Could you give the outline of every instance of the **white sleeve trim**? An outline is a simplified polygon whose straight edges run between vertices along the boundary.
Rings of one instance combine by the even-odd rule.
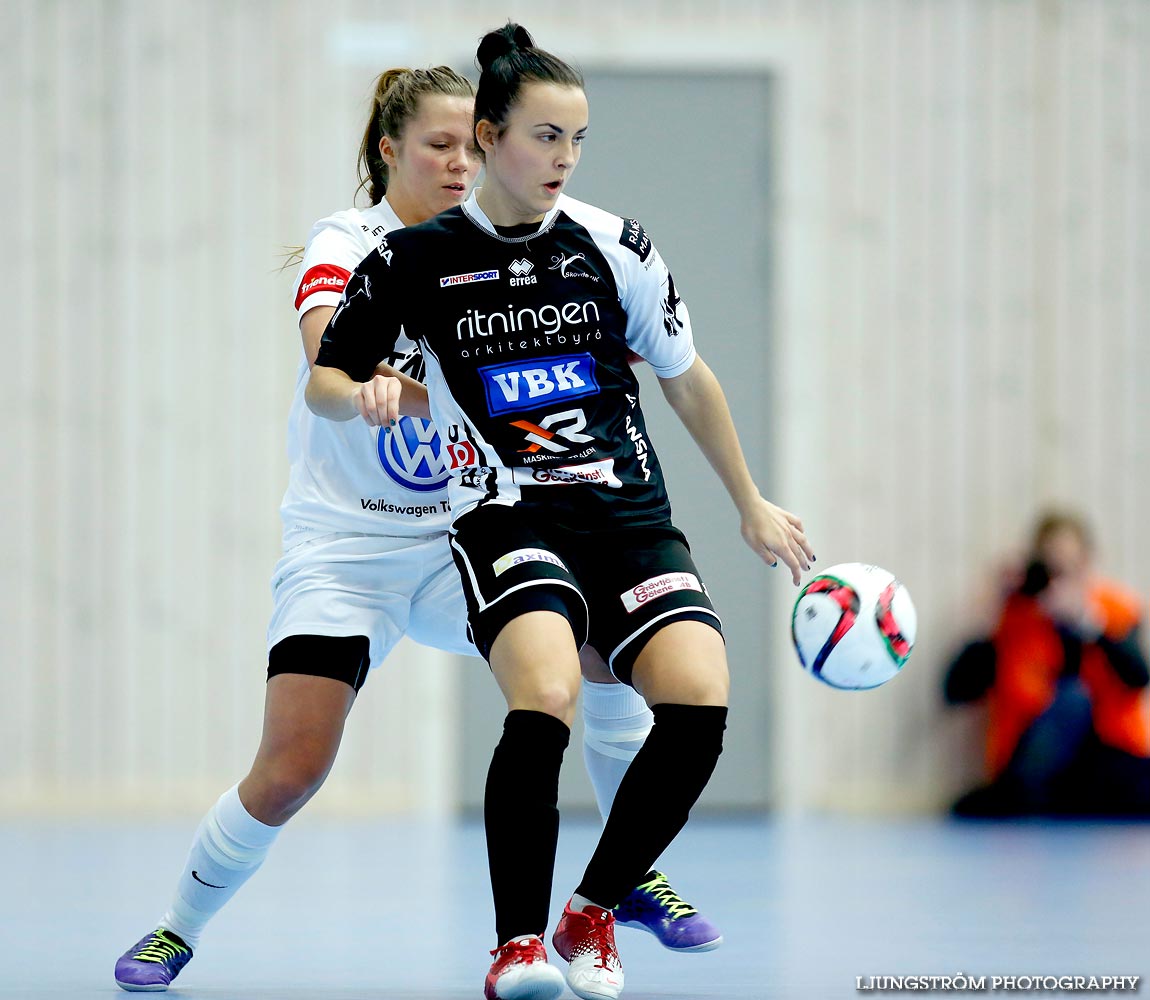
[[[313,308],[324,306],[337,307],[341,299],[341,293],[324,290],[318,290],[311,293],[302,301],[297,313],[298,319],[302,321],[303,316]]]
[[[650,366],[657,376],[664,379],[673,378],[683,374],[692,367],[697,357],[697,352],[693,344],[690,344],[688,353],[684,359],[669,366],[663,367]]]

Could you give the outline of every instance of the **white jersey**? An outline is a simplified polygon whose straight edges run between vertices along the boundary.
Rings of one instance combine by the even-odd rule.
[[[450,514],[447,492],[449,477],[442,458],[439,438],[431,422],[403,416],[391,431],[370,427],[360,418],[339,422],[317,417],[308,409],[304,397],[310,371],[301,347],[301,360],[289,417],[287,445],[290,468],[289,483],[281,505],[285,548],[313,534],[343,532],[410,537],[447,530]],[[402,224],[385,200],[365,210],[344,210],[317,222],[310,233],[296,283],[295,307],[300,318],[315,306],[337,306],[349,277],[363,258],[376,249],[386,233],[402,228]],[[391,353],[381,360],[423,382],[425,364],[417,346],[402,335]]]

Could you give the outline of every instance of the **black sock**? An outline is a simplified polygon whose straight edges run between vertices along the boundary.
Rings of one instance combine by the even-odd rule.
[[[576,892],[602,906],[614,907],[637,885],[688,820],[688,815],[710,778],[722,749],[722,739],[727,713],[726,707],[661,704],[652,707],[655,723],[644,744],[629,767],[619,787],[600,841]]]
[[[559,824],[558,785],[563,754],[570,740],[570,730],[561,720],[541,712],[518,710],[508,712],[501,740],[494,751],[486,784],[484,814],[498,945],[525,934],[542,935],[547,925]]]

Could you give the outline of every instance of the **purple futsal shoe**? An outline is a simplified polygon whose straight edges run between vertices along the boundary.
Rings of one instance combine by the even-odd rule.
[[[118,986],[127,991],[156,992],[166,991],[169,985],[192,957],[192,950],[178,935],[164,928],[158,928],[138,942],[118,959],[115,968],[115,980]]]
[[[617,925],[641,929],[653,934],[665,948],[679,952],[698,952],[714,950],[722,943],[722,935],[716,927],[676,893],[662,873],[652,870],[646,876],[644,882],[630,892],[614,910]]]

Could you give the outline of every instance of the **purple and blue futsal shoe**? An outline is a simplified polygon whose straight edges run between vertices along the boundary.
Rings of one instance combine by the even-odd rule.
[[[118,959],[115,968],[115,980],[118,986],[127,991],[154,992],[166,991],[171,982],[192,958],[192,950],[178,935],[164,928],[159,928],[144,937]]]
[[[722,935],[716,927],[676,893],[662,873],[652,870],[645,878],[613,911],[617,925],[641,929],[653,934],[665,948],[680,952],[699,952],[713,950],[722,943]]]

